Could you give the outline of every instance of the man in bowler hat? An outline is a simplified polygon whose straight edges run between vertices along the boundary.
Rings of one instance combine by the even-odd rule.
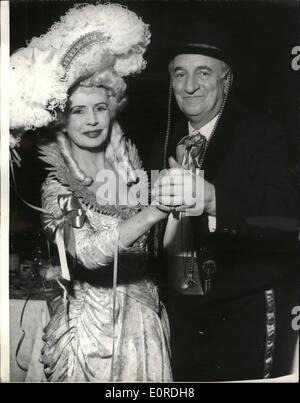
[[[172,357],[175,381],[222,381],[271,378],[288,375],[291,371],[297,334],[291,327],[293,305],[298,305],[299,292],[296,284],[297,210],[295,189],[288,168],[286,139],[280,127],[270,119],[248,110],[235,103],[230,92],[234,74],[235,58],[228,33],[221,27],[197,24],[196,28],[190,27],[171,50],[169,61],[170,89],[168,127],[165,140],[159,139],[152,153],[151,169],[167,169],[155,184],[152,194],[161,209],[171,212],[165,225],[156,228],[154,236],[155,251],[165,277],[162,287],[162,294],[170,318]],[[180,112],[176,119],[172,111],[172,104],[174,97]]]

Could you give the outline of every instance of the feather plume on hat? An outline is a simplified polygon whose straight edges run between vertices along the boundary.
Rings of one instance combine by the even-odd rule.
[[[32,39],[27,46],[16,51],[11,57],[10,122],[10,129],[24,131],[46,126],[56,119],[56,108],[64,110],[68,95],[68,89],[77,82],[85,79],[94,74],[108,69],[121,78],[139,72],[144,69],[146,64],[143,55],[150,40],[150,33],[147,25],[133,12],[118,4],[85,4],[75,6],[62,16],[59,22],[54,23],[46,34]]]

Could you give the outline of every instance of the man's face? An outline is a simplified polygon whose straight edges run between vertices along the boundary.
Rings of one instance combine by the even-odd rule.
[[[224,77],[226,73],[225,64],[221,61],[208,56],[193,54],[183,54],[175,57],[170,65],[170,73],[173,80],[173,89],[176,100],[180,109],[190,121],[197,123],[212,119],[218,113],[223,101],[224,95]]]

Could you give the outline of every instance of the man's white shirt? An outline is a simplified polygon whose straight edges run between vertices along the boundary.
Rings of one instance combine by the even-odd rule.
[[[215,117],[206,124],[199,129],[193,129],[193,128],[189,122],[188,123],[188,128],[189,134],[195,134],[199,132],[204,136],[208,142],[211,136],[215,125],[218,118],[218,113]],[[210,232],[214,232],[216,229],[216,217],[214,216],[208,216],[208,220],[209,230]]]

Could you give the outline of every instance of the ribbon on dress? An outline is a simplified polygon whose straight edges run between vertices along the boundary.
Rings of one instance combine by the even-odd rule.
[[[66,246],[71,256],[76,257],[75,244],[75,240],[73,228],[80,228],[83,226],[85,218],[85,210],[81,208],[79,200],[71,194],[59,195],[58,198],[58,203],[62,213],[58,218],[44,209],[33,205],[24,200],[20,195],[17,187],[13,164],[20,166],[21,159],[17,152],[14,149],[10,148],[10,166],[12,179],[16,193],[20,200],[29,207],[41,213],[42,213],[42,222],[47,238],[57,243],[58,250],[62,273],[62,276],[65,280],[70,281],[70,275],[67,262],[66,253]]]
[[[119,239],[120,235],[119,231],[119,227],[118,226],[117,233],[117,238],[114,250],[113,276],[113,303],[112,316],[113,338],[112,353],[111,374],[111,382],[115,382],[114,375],[114,366],[116,359],[116,337],[117,339],[116,330],[116,308],[117,288],[117,284],[118,266],[119,244]]]
[[[43,228],[48,239],[56,242],[58,249],[62,272],[62,276],[65,280],[70,281],[70,275],[67,262],[66,252],[66,248],[73,257],[76,257],[75,242],[75,238],[73,228],[80,228],[83,226],[86,214],[84,209],[82,209],[78,199],[71,194],[67,194],[63,195],[59,195],[57,199],[58,200],[58,204],[62,212],[62,214],[57,217],[45,211],[42,215],[42,220]]]
[[[10,152],[10,156],[12,163],[14,163],[19,167],[21,167],[21,158],[17,151],[14,149],[10,149],[11,153]]]

